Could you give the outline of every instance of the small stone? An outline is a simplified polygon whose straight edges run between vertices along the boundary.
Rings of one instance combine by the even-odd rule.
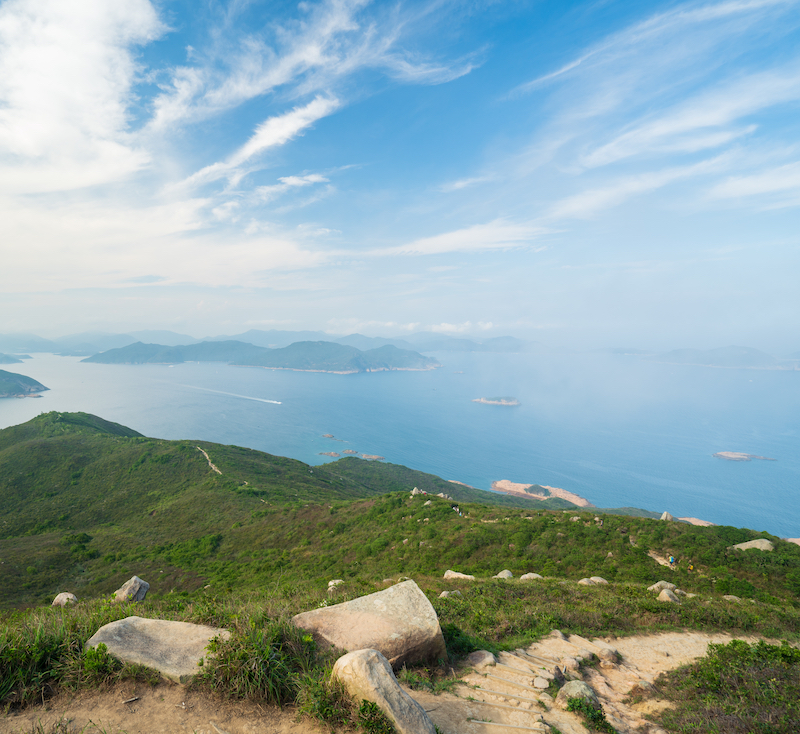
[[[330,580],[328,583],[328,588],[331,589],[345,583],[343,579],[333,579],[335,580]]]
[[[679,597],[686,597],[688,593],[684,591],[676,588],[674,591],[675,595]]]
[[[138,602],[144,600],[150,587],[149,583],[145,582],[137,576],[133,576],[130,580],[125,583],[122,587],[115,592],[115,601],[120,602]]]
[[[506,569],[500,572],[491,578],[498,579],[509,579],[514,577],[511,571]]]
[[[432,500],[427,500],[424,504],[423,506],[428,506],[432,504]]]
[[[521,581],[528,581],[540,579],[544,577],[537,573],[527,573],[520,576],[519,579]]]
[[[460,579],[466,580],[470,580],[475,581],[475,575],[469,575],[457,572],[451,570],[447,570],[443,577],[445,580]]]
[[[533,682],[534,687],[541,690],[546,690],[549,686],[549,681],[541,676],[537,676]]]
[[[740,603],[741,599],[737,596],[733,595],[723,595],[723,599],[727,601],[732,602]]]
[[[561,661],[565,669],[574,672],[580,670],[580,663],[576,657],[570,656],[566,656],[561,659]]]
[[[578,522],[580,519],[580,517],[578,516],[574,516],[570,518],[570,521],[574,522]]]
[[[60,592],[54,599],[51,606],[55,606],[64,607],[73,604],[77,603],[78,599],[74,594],[67,592]]]
[[[601,577],[597,576],[593,576],[589,578],[592,581],[596,584],[601,585],[608,585],[609,583],[608,581]]]
[[[494,666],[496,663],[496,658],[490,651],[480,650],[470,653],[467,657],[467,663],[474,668],[480,668],[488,666]]]
[[[580,585],[591,586],[596,585],[594,581],[590,578],[584,578],[576,582]]]
[[[634,683],[629,692],[629,696],[636,696],[649,695],[655,692],[655,687],[649,682],[640,679]]]
[[[587,684],[581,681],[570,681],[563,686],[559,691],[556,697],[556,703],[562,708],[567,710],[568,700],[572,698],[579,698],[590,704],[593,708],[598,709],[600,705],[594,692]]]
[[[449,597],[451,592],[445,590],[440,593],[439,598],[447,598]]]
[[[556,629],[553,629],[555,630],[552,630],[549,636],[555,639],[565,640],[566,642],[567,638],[560,630]]]
[[[680,603],[678,598],[672,590],[666,589],[662,589],[657,598],[660,601],[665,602],[676,603]]]

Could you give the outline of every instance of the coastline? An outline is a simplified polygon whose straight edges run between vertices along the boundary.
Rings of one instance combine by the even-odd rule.
[[[492,482],[491,489],[496,492],[533,499],[544,500],[556,497],[563,499],[572,503],[579,507],[592,508],[597,507],[583,497],[564,489],[542,485],[514,483],[509,480],[498,480]],[[548,491],[548,494],[528,492],[528,488],[538,486]]]

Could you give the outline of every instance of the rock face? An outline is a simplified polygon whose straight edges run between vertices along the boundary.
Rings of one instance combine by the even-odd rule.
[[[351,601],[298,614],[292,620],[296,626],[311,631],[320,644],[348,651],[368,649],[378,650],[396,668],[408,663],[435,661],[447,657],[445,646],[438,618],[430,602],[412,579],[386,589]]]
[[[521,581],[527,581],[532,580],[543,579],[543,576],[536,573],[527,573],[520,576],[519,579]]]
[[[150,587],[149,583],[141,579],[137,576],[133,576],[130,580],[125,583],[122,587],[115,592],[115,600],[119,602],[129,601],[136,602],[143,601]]]
[[[457,572],[451,570],[447,570],[443,577],[445,580],[460,579],[470,580],[475,581],[475,575],[469,575]]]
[[[668,512],[664,511],[661,516],[659,520],[670,522],[674,520],[673,516]]]
[[[599,708],[600,705],[594,691],[585,683],[581,681],[570,681],[563,686],[559,691],[556,697],[556,702],[561,708],[566,709],[570,698],[579,698],[586,701],[595,708]]]
[[[78,599],[74,594],[67,592],[60,592],[54,599],[51,606],[57,606],[64,607],[70,604],[77,603]]]
[[[86,643],[87,647],[96,647],[102,643],[106,645],[109,653],[122,661],[141,664],[156,669],[165,677],[179,683],[187,683],[198,671],[199,662],[205,657],[207,647],[211,639],[218,636],[228,640],[230,634],[228,630],[183,622],[149,619],[133,616],[104,625]]]
[[[491,578],[498,579],[510,579],[514,577],[511,571],[506,569],[500,572]]]
[[[774,551],[774,544],[767,539],[761,538],[741,543],[731,546],[732,549],[744,550],[755,549],[763,551]]]
[[[398,734],[435,734],[435,729],[424,709],[401,688],[388,661],[377,649],[361,649],[345,655],[337,660],[333,668],[332,677],[340,680],[348,691],[357,701],[366,700],[377,704],[381,709],[393,722]]]

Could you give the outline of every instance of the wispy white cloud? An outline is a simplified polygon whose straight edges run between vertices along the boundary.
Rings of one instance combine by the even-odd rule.
[[[339,100],[318,96],[306,105],[295,108],[285,114],[271,117],[258,126],[249,140],[225,160],[205,167],[189,177],[183,182],[182,186],[191,187],[225,178],[233,185],[237,185],[244,175],[258,168],[254,160],[269,149],[281,146],[300,135],[320,119],[333,113],[339,106]]]
[[[404,245],[373,250],[369,254],[376,256],[417,255],[435,255],[458,252],[475,252],[528,246],[538,237],[548,232],[547,228],[537,225],[514,223],[499,219],[488,223],[476,225],[430,237],[419,239]]]
[[[794,162],[778,167],[774,167],[756,174],[731,177],[714,186],[710,191],[710,197],[724,199],[748,197],[787,192],[800,193],[800,162]]]
[[[427,330],[437,333],[446,334],[464,334],[476,331],[487,331],[493,328],[494,324],[490,321],[481,321],[474,323],[469,321],[458,323],[449,323],[445,322],[427,327]]]
[[[450,181],[440,185],[439,190],[444,193],[459,191],[479,184],[488,182],[493,180],[493,178],[489,176],[477,176]]]

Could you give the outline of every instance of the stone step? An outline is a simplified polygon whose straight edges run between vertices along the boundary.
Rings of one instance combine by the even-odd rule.
[[[531,653],[520,649],[521,650],[516,650],[514,654],[520,656],[524,655],[525,657],[529,658],[538,663],[540,663],[546,666],[553,666],[558,665],[561,661],[550,658],[545,657]]]
[[[530,726],[522,726],[498,723],[479,720],[468,718],[467,721],[472,724],[477,724],[485,726],[496,727],[521,731],[544,732],[550,731],[550,727],[545,724]]]
[[[537,671],[531,668],[521,669],[498,662],[494,667],[502,669],[508,671],[513,672],[520,675],[538,675]]]
[[[497,681],[522,688],[529,691],[533,693],[537,693],[537,690],[531,686],[523,684],[494,675],[490,673],[486,673],[486,677]]]
[[[534,703],[538,704],[540,700],[520,696],[513,694],[506,693],[490,690],[491,689],[479,688],[480,691],[487,694],[501,696],[506,698],[510,698],[524,702]]]
[[[500,703],[489,701],[484,701],[476,699],[469,700],[469,704],[477,704],[501,708],[520,713],[525,713],[536,716],[542,715],[537,711],[525,709],[507,704]],[[502,695],[508,697],[512,697],[505,694],[495,694],[498,695]]]

